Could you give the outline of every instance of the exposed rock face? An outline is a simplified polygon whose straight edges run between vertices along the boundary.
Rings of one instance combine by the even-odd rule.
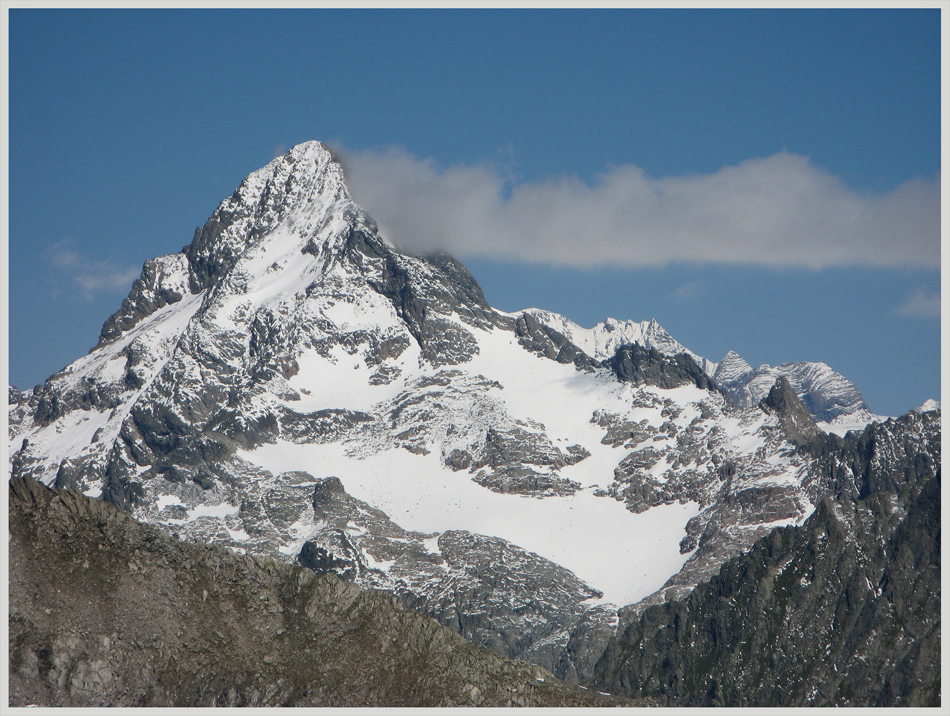
[[[10,483],[10,704],[68,707],[137,706],[594,706],[635,704],[562,683],[540,668],[507,660],[472,644],[428,618],[400,608],[388,595],[347,584],[333,574],[315,575],[312,571],[250,556],[240,557],[226,549],[178,542],[157,529],[139,524],[107,504],[71,492],[54,493],[33,480],[16,479]]]
[[[123,300],[120,309],[107,320],[103,326],[97,347],[116,338],[133,327],[140,321],[167,305],[180,301],[190,291],[185,279],[187,268],[186,258],[183,253],[150,259],[145,264],[140,278],[134,282],[129,296]]]
[[[941,416],[940,412],[917,413],[912,411],[899,418],[870,424],[860,433],[850,434],[843,438],[833,434],[819,433],[803,451],[814,458],[805,481],[806,489],[817,498],[829,494],[839,500],[858,500],[877,492],[900,493],[908,482],[915,482],[921,476],[933,473],[940,466],[941,446]]]
[[[760,402],[760,407],[767,412],[772,412],[778,415],[780,425],[787,438],[796,445],[803,446],[812,441],[820,432],[810,414],[793,390],[787,378],[780,376],[766,398]]]
[[[390,250],[375,236],[368,233],[361,238],[363,243],[382,255],[383,264],[380,278],[370,278],[369,284],[375,290],[392,301],[398,314],[422,349],[422,357],[433,365],[455,365],[466,362],[478,351],[477,342],[469,331],[448,318],[454,314],[467,324],[483,327],[498,325],[511,329],[511,320],[496,313],[485,301],[481,288],[464,266],[448,255],[440,253],[423,258],[411,258]]]
[[[742,378],[753,371],[753,367],[735,351],[729,351],[717,365],[714,375],[714,379],[723,387],[735,385],[740,382]]]
[[[940,496],[939,420],[922,423],[909,416],[904,423],[870,427],[861,438],[849,437],[838,452],[863,476],[854,502],[848,491],[825,498],[803,526],[778,528],[757,542],[748,553],[729,560],[707,584],[699,585],[686,599],[649,607],[630,622],[611,644],[596,668],[595,687],[633,696],[652,696],[671,706],[787,706],[938,706],[940,702]],[[909,454],[891,450],[894,442],[919,446]]]
[[[526,311],[521,314],[516,321],[516,332],[520,339],[521,345],[534,352],[561,363],[572,363],[579,368],[590,370],[598,366],[598,362],[569,340],[566,336],[555,329],[538,321],[532,313]]]
[[[638,384],[645,384],[663,388],[674,388],[684,385],[693,385],[704,390],[715,389],[715,385],[691,357],[684,353],[671,357],[665,356],[655,349],[647,349],[637,344],[626,344],[619,347],[614,355],[607,363],[620,379]]]
[[[675,356],[685,352],[707,375],[712,376],[717,368],[716,364],[694,353],[674,339],[656,320],[637,322],[629,320],[625,321],[609,318],[590,329],[583,328],[561,315],[541,309],[533,308],[522,312],[525,317],[529,316],[546,329],[553,330],[591,357],[599,361],[609,360],[621,346],[634,343],[646,349],[654,349],[666,356]]]
[[[28,402],[32,391],[23,392],[11,385],[8,388],[8,434],[11,440],[22,430],[23,422],[31,418]]]

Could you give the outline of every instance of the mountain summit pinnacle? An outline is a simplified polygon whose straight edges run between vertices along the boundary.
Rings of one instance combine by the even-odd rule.
[[[800,446],[804,446],[818,434],[819,430],[812,417],[802,402],[794,392],[786,376],[779,376],[767,396],[760,402],[760,406],[763,410],[778,415],[781,427],[790,441]]]
[[[192,242],[182,252],[147,260],[140,277],[118,311],[105,322],[97,347],[114,340],[155,311],[190,294],[200,294],[223,280],[238,260],[264,239],[269,243],[279,239],[288,245],[309,246],[312,254],[326,243],[340,243],[344,226],[364,227],[375,234],[375,224],[351,199],[345,184],[342,168],[330,149],[320,141],[309,141],[298,145],[247,176],[233,193],[219,205],[205,224],[197,229]]]
[[[326,145],[316,141],[311,141],[296,146],[247,177],[230,197],[221,203],[205,225],[197,230],[193,241],[186,251],[191,271],[191,289],[194,294],[207,287],[229,270],[236,260],[262,238],[280,229],[303,242],[339,238],[341,224],[352,218],[358,218],[369,224],[368,217],[353,203],[346,188],[342,168]]]

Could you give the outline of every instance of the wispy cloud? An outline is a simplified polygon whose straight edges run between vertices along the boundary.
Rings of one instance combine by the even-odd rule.
[[[902,317],[922,317],[926,318],[937,317],[941,315],[941,298],[939,292],[932,292],[924,288],[919,288],[915,293],[906,300],[895,310],[895,314]]]
[[[670,294],[671,298],[681,303],[689,302],[701,297],[706,293],[706,287],[704,283],[700,281],[691,281],[681,285]]]
[[[97,292],[114,292],[129,289],[132,283],[141,274],[141,269],[133,266],[120,266],[109,260],[94,260],[74,248],[74,240],[65,238],[45,249],[44,257],[55,272],[58,279],[65,282],[87,299],[92,299]]]
[[[839,179],[803,156],[785,152],[723,168],[712,174],[653,178],[634,165],[618,166],[602,173],[590,185],[571,175],[535,182],[511,183],[509,173],[491,164],[442,167],[397,148],[380,151],[352,151],[338,147],[354,198],[375,218],[385,236],[404,249],[419,251],[445,249],[460,256],[481,256],[576,266],[661,266],[671,262],[751,264],[777,267],[906,266],[933,267],[939,266],[940,178],[909,180],[888,193],[877,195],[853,191]]]

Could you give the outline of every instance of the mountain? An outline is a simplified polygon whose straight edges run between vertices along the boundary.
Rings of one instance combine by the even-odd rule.
[[[613,356],[622,345],[636,344],[648,349],[654,349],[663,354],[670,356],[686,353],[708,376],[713,376],[718,365],[693,353],[677,341],[654,319],[642,322],[620,321],[610,318],[590,329],[586,329],[558,314],[540,309],[526,309],[523,313],[532,317],[540,323],[559,332],[588,355],[599,360],[606,360]]]
[[[924,413],[934,411],[941,411],[941,402],[931,399],[929,399],[923,403],[919,406],[913,409],[916,413]]]
[[[590,683],[609,644],[645,611],[686,597],[779,527],[801,527],[823,501],[857,478],[850,463],[824,470],[824,461],[847,448],[823,440],[872,418],[852,385],[822,364],[793,364],[755,371],[733,353],[716,365],[688,351],[656,323],[608,321],[589,330],[538,308],[510,314],[491,308],[474,278],[452,256],[411,256],[383,237],[370,217],[350,199],[338,159],[320,142],[307,142],[248,176],[180,253],[151,259],[90,353],[28,392],[10,391],[11,475],[100,498],[185,540],[208,543],[329,572],[360,587],[384,589],[398,601],[503,656],[529,661],[568,681]],[[940,444],[913,441],[909,424],[898,429],[931,461]]]
[[[729,351],[712,373],[714,380],[728,394],[735,404],[746,407],[755,405],[765,397],[778,378],[784,377],[817,421],[827,423],[829,428],[858,428],[880,418],[871,412],[857,388],[848,380],[825,364],[818,362],[797,362],[784,364],[774,367],[764,364],[754,369],[734,351]]]

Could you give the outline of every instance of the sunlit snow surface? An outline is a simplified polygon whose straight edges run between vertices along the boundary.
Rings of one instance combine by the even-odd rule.
[[[695,503],[657,507],[640,514],[630,513],[621,502],[593,495],[589,488],[568,497],[537,498],[495,493],[475,484],[466,472],[453,473],[440,465],[437,455],[419,456],[397,448],[358,461],[348,457],[340,444],[312,445],[277,443],[241,455],[275,473],[304,469],[319,477],[338,475],[348,493],[379,508],[404,529],[434,533],[457,528],[475,533],[499,536],[564,566],[604,594],[604,600],[620,605],[633,603],[659,589],[682,566],[688,556],[679,554],[679,542],[683,537],[686,522],[699,511]]]
[[[189,295],[179,303],[168,305],[156,311],[117,340],[73,362],[59,374],[59,390],[64,393],[92,377],[104,388],[112,384],[124,385],[127,349],[133,344],[143,353],[149,356],[140,369],[150,377],[158,374],[171,352],[169,347],[175,343],[200,305],[200,296]],[[35,453],[44,455],[49,465],[54,467],[47,472],[46,484],[51,483],[57,474],[55,468],[63,460],[97,452],[100,445],[110,444],[116,437],[127,414],[125,410],[78,409],[67,413],[46,426],[34,426],[20,434],[11,442],[11,454],[21,446],[24,439],[29,440]],[[130,407],[145,388],[131,395],[124,403]],[[85,492],[90,496],[96,497],[102,492],[98,486]]]
[[[696,503],[659,506],[640,514],[630,513],[620,501],[592,494],[597,485],[606,486],[624,452],[600,443],[604,431],[590,421],[597,408],[625,412],[631,409],[631,388],[603,375],[589,374],[524,351],[512,332],[476,330],[480,351],[472,360],[457,367],[472,375],[482,375],[502,385],[491,390],[513,418],[542,422],[548,437],[557,444],[581,443],[592,455],[575,465],[562,468],[560,474],[585,486],[573,496],[539,498],[493,492],[473,482],[468,471],[455,472],[442,465],[437,445],[429,455],[418,455],[399,448],[375,452],[362,450],[350,443],[298,444],[281,441],[240,455],[275,474],[299,469],[318,477],[339,476],[347,492],[383,511],[404,529],[429,533],[454,529],[501,537],[564,566],[604,594],[604,601],[620,605],[632,603],[658,590],[689,558],[678,551],[688,520],[699,512]],[[292,382],[295,388],[309,388],[300,408],[329,407],[363,410],[394,393],[398,386],[369,386],[366,371],[357,361],[338,356],[335,365],[314,354],[300,359],[301,370]],[[422,373],[415,351],[407,351],[400,362],[406,380]],[[692,387],[663,392],[685,403],[708,395]],[[686,409],[678,421],[688,423],[696,412]]]

